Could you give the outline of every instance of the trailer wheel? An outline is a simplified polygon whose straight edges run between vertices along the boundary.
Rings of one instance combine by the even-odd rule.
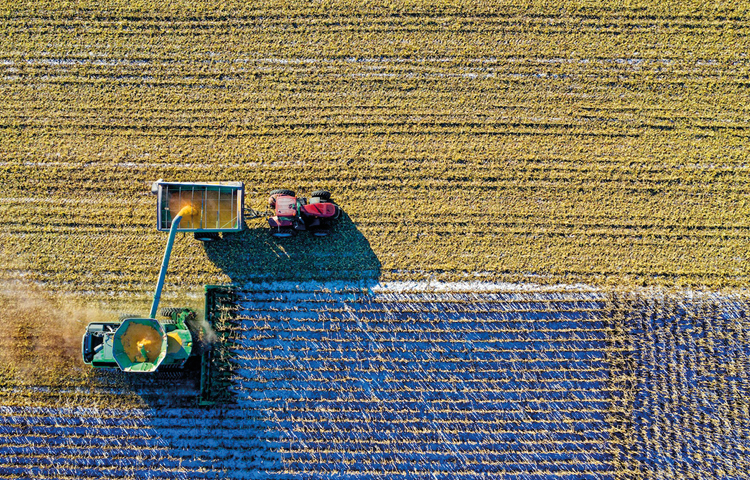
[[[195,232],[194,235],[195,240],[205,242],[209,242],[218,240],[221,238],[218,232],[204,232],[206,233],[199,232]]]
[[[311,197],[317,197],[322,201],[326,201],[330,200],[331,194],[329,191],[323,190],[316,190],[318,191],[314,191],[311,195]]]

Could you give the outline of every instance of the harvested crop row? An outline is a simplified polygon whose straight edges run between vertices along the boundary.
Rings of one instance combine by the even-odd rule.
[[[12,471],[44,473],[44,457],[55,456],[59,473],[91,477],[95,469],[115,475],[130,463],[126,453],[140,446],[148,453],[141,460],[162,475],[185,473],[200,479],[222,468],[224,478],[243,478],[256,474],[299,474],[309,470],[312,461],[326,469],[341,464],[339,474],[354,475],[373,470],[373,477],[389,478],[391,461],[425,470],[433,461],[441,464],[445,475],[476,476],[485,471],[508,475],[531,468],[590,475],[611,470],[608,406],[621,393],[610,388],[606,347],[609,327],[592,319],[591,300],[602,306],[604,295],[575,289],[545,293],[463,287],[453,294],[382,285],[372,287],[380,293],[371,294],[356,283],[309,285],[258,284],[255,290],[242,291],[231,310],[229,388],[236,401],[208,412],[183,405],[170,382],[148,381],[141,376],[126,381],[121,394],[109,389],[112,399],[134,395],[143,399],[143,408],[101,410],[69,408],[75,403],[90,405],[104,386],[76,394],[74,388],[54,389],[57,398],[38,396],[29,403],[50,402],[69,406],[64,408],[4,407],[0,428],[9,438],[0,448],[12,453],[22,449],[22,464]],[[493,308],[502,295],[508,310],[503,329],[485,329],[498,320]],[[535,297],[538,307],[532,314],[510,303],[513,297]],[[475,311],[455,312],[455,296],[471,296]],[[526,336],[535,337],[541,348],[531,352]],[[71,444],[82,450],[77,460],[69,456]],[[414,310],[413,305],[432,305],[431,311]],[[536,324],[544,324],[549,332],[536,332]],[[411,325],[412,333],[402,332],[399,325]],[[14,404],[23,403],[18,394],[11,394]],[[178,472],[174,458],[185,458]],[[328,328],[304,328],[311,324],[325,324]],[[198,458],[187,456],[186,448],[194,450]],[[28,386],[16,386],[21,391],[34,390]]]
[[[234,352],[228,377],[234,400],[221,409],[199,410],[189,405],[190,382],[149,381],[141,376],[127,380],[93,374],[60,382],[48,376],[32,385],[6,378],[0,428],[7,435],[0,452],[18,452],[24,462],[12,472],[45,474],[45,457],[57,457],[59,472],[83,478],[129,465],[129,452],[144,447],[143,461],[166,475],[185,473],[198,478],[221,471],[224,478],[243,478],[256,473],[297,475],[315,465],[344,465],[338,474],[356,475],[372,470],[372,477],[387,478],[400,469],[381,468],[392,460],[426,470],[431,460],[442,464],[445,475],[475,477],[486,471],[509,476],[528,468],[572,477],[609,475],[645,479],[662,474],[706,478],[727,472],[741,479],[742,439],[748,428],[743,394],[748,335],[746,298],[691,293],[687,296],[624,294],[586,288],[538,288],[492,284],[384,284],[288,282],[250,285],[227,311],[228,347]],[[698,442],[705,457],[678,455]],[[81,450],[77,461],[70,456],[71,445]]]

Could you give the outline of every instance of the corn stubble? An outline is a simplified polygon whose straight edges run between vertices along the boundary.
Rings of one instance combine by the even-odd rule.
[[[109,15],[92,15],[83,2],[75,11],[32,4],[5,10],[2,25],[2,106],[4,110],[0,245],[7,255],[23,257],[34,280],[68,291],[89,290],[91,274],[101,283],[94,291],[109,294],[145,290],[152,282],[164,237],[153,231],[154,207],[146,186],[152,180],[243,180],[249,187],[249,205],[260,207],[268,190],[284,186],[307,192],[325,186],[345,208],[382,263],[383,278],[403,279],[432,277],[453,280],[476,274],[488,280],[580,281],[630,285],[741,287],[748,279],[747,104],[742,99],[748,74],[745,11],[737,6],[702,7],[690,2],[668,11],[648,1],[623,9],[565,4],[552,13],[533,3],[464,10],[448,4],[417,8],[412,17],[377,6],[338,5],[335,20],[315,17],[309,7],[276,2],[226,11],[213,6],[203,11],[182,3],[148,12],[114,1]],[[221,273],[198,246],[186,240],[177,246],[185,283],[199,285]],[[20,273],[2,265],[2,278]]]
[[[597,444],[609,457],[582,450],[581,460],[617,478],[746,478],[748,421],[746,299],[691,298],[682,286],[731,291],[744,289],[748,280],[748,120],[748,10],[739,2],[703,2],[555,3],[554,9],[537,2],[475,6],[334,2],[327,6],[269,2],[222,6],[190,1],[148,6],[113,0],[62,7],[49,1],[0,6],[0,148],[0,280],[23,278],[37,286],[3,292],[0,328],[0,377],[6,426],[33,406],[74,409],[53,418],[62,423],[101,417],[80,407],[153,407],[149,387],[81,369],[78,357],[81,325],[73,320],[99,318],[44,294],[50,289],[89,301],[122,302],[143,298],[153,287],[166,236],[155,230],[155,199],[147,192],[150,181],[242,180],[248,187],[248,206],[261,207],[269,190],[284,186],[305,194],[322,187],[330,190],[353,222],[350,230],[317,246],[300,237],[280,244],[265,238],[262,223],[249,222],[250,231],[214,251],[182,236],[175,245],[166,294],[215,282],[274,279],[489,280],[556,284],[582,282],[617,287],[593,313],[605,325],[589,333],[606,339],[600,350],[610,370],[606,410],[592,410],[609,424],[608,441]],[[285,452],[298,458],[355,457],[338,443],[320,451]],[[228,445],[243,436],[209,414],[205,431],[219,431]],[[576,328],[567,330],[559,351],[574,355],[583,340]],[[306,405],[277,404],[278,423],[292,410],[302,417],[320,414]],[[510,370],[495,369],[485,386],[495,392],[507,387]],[[425,395],[431,387],[427,371],[423,380],[395,392],[405,396]],[[257,326],[262,341],[287,332],[272,319]],[[621,293],[643,286],[676,288],[674,295],[659,293]],[[243,395],[262,396],[262,388],[235,377]],[[539,451],[523,446],[521,465],[535,465]],[[248,462],[262,471],[280,449]],[[294,424],[300,436],[322,429],[321,423]],[[409,332],[396,322],[372,333]],[[118,425],[118,412],[104,411],[103,424]],[[561,377],[590,372],[560,365]],[[584,405],[571,407],[570,418],[591,413]],[[239,329],[222,333],[240,342],[247,333]],[[438,435],[426,427],[407,432],[411,435]],[[561,477],[577,475],[569,465],[554,473]],[[456,331],[432,329],[428,333],[449,338]],[[547,373],[523,365],[527,378]],[[527,327],[512,327],[502,334],[515,337]],[[441,384],[442,391],[458,389],[455,379]],[[510,353],[490,346],[483,356]],[[145,416],[138,428],[162,421]],[[519,318],[540,310],[510,311]],[[365,355],[369,346],[358,345],[352,351]],[[268,359],[257,352],[245,362]],[[445,301],[434,314],[452,309]],[[90,462],[107,461],[97,452]]]
[[[649,294],[628,292],[614,295],[609,303],[610,316],[616,322],[614,344],[625,348],[610,356],[621,373],[612,380],[623,393],[623,403],[618,403],[614,420],[617,441],[615,465],[629,478],[747,478],[750,463],[745,439],[750,431],[750,415],[748,409],[748,368],[750,356],[747,340],[750,333],[749,308],[747,297],[724,297],[708,294]]]

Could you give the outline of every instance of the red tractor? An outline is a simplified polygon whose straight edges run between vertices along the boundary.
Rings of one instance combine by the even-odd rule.
[[[274,215],[268,218],[272,236],[281,238],[294,236],[298,231],[308,231],[315,236],[327,236],[335,220],[339,218],[341,212],[339,207],[331,201],[331,196],[330,192],[323,190],[314,191],[309,200],[303,197],[296,197],[292,190],[282,189],[272,190],[268,201],[268,205]]]

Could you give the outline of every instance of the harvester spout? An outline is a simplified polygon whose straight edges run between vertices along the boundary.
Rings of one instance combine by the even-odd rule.
[[[195,215],[199,212],[191,205],[185,205],[179,212],[177,216],[181,219],[182,217]]]
[[[181,209],[177,215],[172,220],[172,224],[170,230],[167,244],[165,250],[158,280],[154,295],[149,318],[155,318],[157,312],[164,281],[167,270],[172,248],[176,234],[178,228],[181,220],[185,216],[189,217],[198,214],[197,210],[191,205],[187,205]]]

